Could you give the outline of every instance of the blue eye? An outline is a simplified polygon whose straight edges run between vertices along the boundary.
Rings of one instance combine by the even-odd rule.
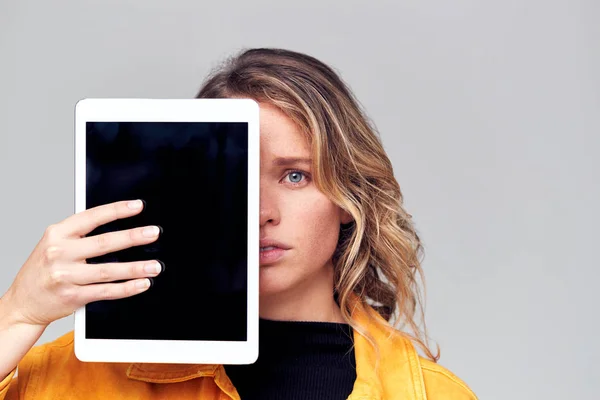
[[[301,171],[293,170],[295,171],[289,171],[286,176],[286,177],[290,177],[290,182],[294,185],[296,185],[301,184],[302,178],[303,175],[306,179],[306,173],[305,173]]]
[[[302,173],[300,172],[291,172],[291,173],[287,175],[289,176],[295,176],[297,177],[302,175]],[[296,183],[295,181],[294,183]],[[293,181],[293,178],[292,179]]]

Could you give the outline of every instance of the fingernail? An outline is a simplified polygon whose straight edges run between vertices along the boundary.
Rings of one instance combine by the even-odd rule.
[[[134,200],[127,203],[127,206],[131,209],[138,209],[142,207],[142,201],[138,200]]]
[[[144,228],[142,234],[146,237],[152,237],[158,235],[159,231],[159,228],[156,226],[150,226],[152,227],[148,227]]]
[[[157,262],[152,262],[144,265],[144,272],[153,274],[154,273],[158,274],[159,273],[162,271],[162,265]]]
[[[151,284],[150,280],[149,279],[146,279],[136,282],[136,288],[141,289],[149,287]]]

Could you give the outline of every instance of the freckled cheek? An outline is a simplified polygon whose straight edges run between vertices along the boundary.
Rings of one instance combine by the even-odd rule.
[[[334,207],[330,204],[323,204],[323,202],[307,202],[299,206],[288,221],[291,235],[296,245],[301,247],[300,251],[315,255],[318,253],[329,252],[337,245],[339,226],[338,216]]]

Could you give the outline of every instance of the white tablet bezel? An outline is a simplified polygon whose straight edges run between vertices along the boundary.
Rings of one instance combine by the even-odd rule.
[[[258,356],[258,290],[259,244],[259,104],[251,99],[177,99],[87,98],[79,101],[75,107],[75,213],[86,210],[86,122],[184,121],[189,122],[248,122],[248,256],[247,341],[122,340],[106,339],[87,339],[85,332],[85,307],[78,308],[74,314],[74,351],[78,360],[90,362],[134,362],[202,364],[249,364],[255,362]]]

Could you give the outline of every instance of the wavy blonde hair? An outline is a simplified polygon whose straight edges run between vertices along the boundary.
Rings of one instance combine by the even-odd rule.
[[[247,97],[276,106],[298,125],[309,141],[313,157],[313,180],[318,189],[328,196],[330,200],[351,214],[354,221],[341,226],[339,242],[332,259],[334,267],[334,288],[345,320],[374,344],[368,332],[351,318],[350,297],[353,294],[377,311],[385,321],[374,317],[374,322],[390,327],[413,340],[433,362],[437,362],[440,353],[434,356],[428,346],[423,307],[417,277],[424,278],[421,267],[423,246],[409,215],[403,207],[403,196],[394,175],[392,165],[383,147],[376,129],[349,88],[332,68],[311,56],[291,50],[272,48],[245,49],[228,58],[211,72],[195,97],[209,98]],[[420,331],[415,317],[418,308],[424,329]],[[404,326],[410,327],[408,333],[402,330]]]

